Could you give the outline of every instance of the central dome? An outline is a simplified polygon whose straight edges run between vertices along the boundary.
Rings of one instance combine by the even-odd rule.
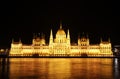
[[[63,29],[59,29],[57,32],[57,35],[66,35],[64,30]]]
[[[60,28],[57,32],[56,35],[58,36],[62,36],[60,35],[65,36],[66,36],[66,34],[64,30],[62,28],[62,23],[60,23]]]

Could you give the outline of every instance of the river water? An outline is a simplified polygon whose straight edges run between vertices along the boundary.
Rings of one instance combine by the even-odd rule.
[[[116,58],[0,58],[0,79],[120,79],[120,59]]]

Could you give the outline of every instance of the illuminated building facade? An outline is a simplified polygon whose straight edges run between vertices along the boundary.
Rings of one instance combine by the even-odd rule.
[[[70,34],[68,29],[67,34],[67,36],[64,30],[62,28],[62,24],[60,24],[60,28],[57,32],[55,38],[53,38],[53,34],[51,29],[50,33],[49,44],[46,44],[45,38],[43,35],[41,38],[37,36],[34,36],[32,42],[32,44],[30,45],[26,45],[22,44],[22,42],[21,41],[17,42],[12,41],[11,46],[10,52],[9,56],[35,56],[33,55],[42,56],[97,56],[95,57],[100,56],[113,56],[112,50],[110,49],[112,49],[110,40],[109,40],[106,42],[101,40],[100,44],[91,45],[89,42],[89,40],[88,36],[83,36],[85,37],[78,38],[78,43],[76,44],[71,44],[70,39]]]

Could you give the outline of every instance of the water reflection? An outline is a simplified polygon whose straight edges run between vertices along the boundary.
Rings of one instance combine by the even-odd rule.
[[[113,70],[114,74],[113,72],[114,75],[114,78],[117,79],[119,79],[120,77],[120,58],[115,58],[114,61],[113,68],[114,66]]]
[[[100,59],[92,58],[88,59],[82,58],[84,59],[81,59],[77,60],[79,59],[74,59],[72,62],[72,68],[71,66],[72,71],[75,71],[71,73],[73,74],[72,75],[73,79],[81,78],[82,79],[112,79],[113,77],[112,72],[112,68],[111,63],[112,65],[112,59]],[[75,62],[76,61],[78,62]]]
[[[120,75],[120,59],[116,58],[9,58],[0,58],[0,79],[34,79],[118,79],[120,78],[119,73]]]
[[[49,62],[48,75],[49,73],[49,79],[70,79],[71,72],[70,67],[71,66],[70,63],[70,59],[50,59]]]
[[[10,67],[9,62],[9,58],[0,58],[0,79],[9,79],[9,65]]]

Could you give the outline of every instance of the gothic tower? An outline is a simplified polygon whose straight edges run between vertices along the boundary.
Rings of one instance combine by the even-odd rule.
[[[51,29],[49,41],[49,45],[51,45],[53,42],[53,38],[52,29]]]
[[[89,46],[89,38],[87,33],[87,46]]]
[[[67,44],[70,45],[70,35],[69,30],[68,28],[67,39]]]

